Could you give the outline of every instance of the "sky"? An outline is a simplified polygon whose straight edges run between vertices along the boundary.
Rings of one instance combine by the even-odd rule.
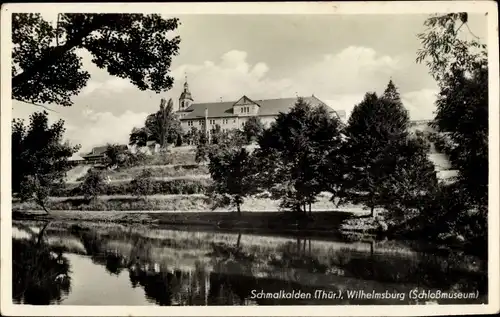
[[[245,95],[252,99],[259,99],[315,95],[336,110],[345,110],[348,114],[367,92],[382,93],[390,79],[396,84],[412,120],[431,119],[434,111],[437,87],[426,66],[415,62],[416,53],[420,45],[416,35],[424,30],[423,24],[427,15],[239,15],[178,15],[181,25],[172,35],[179,35],[181,39],[179,54],[172,59],[171,75],[175,78],[172,90],[159,94],[141,91],[126,80],[111,76],[91,63],[90,53],[83,51],[77,52],[83,59],[84,68],[91,74],[91,79],[79,95],[73,98],[74,105],[70,107],[51,106],[56,112],[50,112],[51,122],[63,118],[66,129],[65,137],[72,143],[81,145],[81,153],[88,151],[94,146],[110,143],[128,143],[128,136],[132,128],[142,126],[147,115],[158,110],[161,98],[172,98],[176,107],[186,76],[195,102],[211,102],[236,100]],[[469,15],[469,25],[471,30],[486,43],[486,17],[482,15]],[[44,109],[35,106],[13,101],[13,117],[27,119],[32,112]],[[56,23],[52,16],[43,16],[48,20]]]

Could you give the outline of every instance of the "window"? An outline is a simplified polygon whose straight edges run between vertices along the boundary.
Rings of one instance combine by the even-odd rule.
[[[210,124],[213,125],[215,124],[216,120],[214,119],[210,119]]]
[[[199,122],[200,127],[203,123],[203,121],[201,119]]]
[[[191,121],[188,121],[188,126],[193,126],[193,121],[189,120]]]

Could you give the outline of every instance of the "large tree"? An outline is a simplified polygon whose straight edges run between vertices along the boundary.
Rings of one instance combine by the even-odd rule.
[[[25,126],[23,120],[17,119],[13,121],[12,136],[12,189],[14,193],[19,193],[21,200],[27,200],[33,198],[48,213],[46,204],[51,191],[57,187],[63,185],[65,174],[72,166],[68,159],[79,150],[79,146],[72,146],[67,143],[63,142],[64,128],[64,121],[60,120],[50,126],[48,122],[48,112],[36,112],[30,116],[30,122],[29,126]]]
[[[49,103],[67,106],[72,106],[71,97],[78,94],[88,81],[90,74],[84,70],[78,50],[85,50],[92,55],[92,62],[98,67],[106,70],[111,75],[127,79],[141,90],[151,90],[157,93],[170,89],[173,83],[170,71],[172,57],[178,54],[180,38],[171,34],[178,26],[179,22],[177,18],[165,19],[157,14],[94,14],[74,13],[58,14],[56,25],[47,22],[39,13],[13,13],[12,18],[12,39],[13,43],[12,60],[12,99],[30,103]]]
[[[468,13],[451,13],[444,15],[436,15],[429,18],[425,21],[426,31],[418,35],[422,45],[417,55],[417,62],[425,62],[429,69],[431,74],[437,81],[440,90],[436,104],[437,108],[434,124],[438,131],[447,135],[451,140],[452,146],[446,147],[452,163],[459,170],[459,182],[473,205],[477,205],[485,209],[487,204],[488,180],[488,71],[487,48],[471,31],[468,25]]]
[[[241,205],[244,201],[245,197],[257,192],[258,188],[255,178],[256,172],[256,167],[253,156],[243,147],[223,147],[216,151],[209,152],[209,169],[211,176],[214,181],[213,190],[214,198],[216,206],[225,205],[235,205],[239,216],[241,213]]]
[[[341,130],[342,126],[339,120],[330,114],[327,108],[321,106],[317,107],[312,106],[301,98],[299,98],[293,108],[287,113],[280,113],[269,129],[265,130],[259,141],[259,148],[255,153],[259,161],[259,176],[262,186],[270,191],[273,196],[282,200],[282,207],[286,207],[298,212],[306,212],[306,205],[314,203],[316,195],[325,189],[324,176],[329,163],[328,156],[335,156],[334,152],[340,148],[341,140]]]
[[[241,131],[236,129],[225,132],[217,132],[217,143],[209,143],[206,136],[204,132],[200,131],[199,136],[198,142],[196,150],[195,158],[197,162],[202,162],[210,160],[210,155],[213,155],[220,151],[224,151],[231,148],[240,148],[246,143]]]
[[[168,144],[171,144],[176,142],[179,135],[182,135],[182,130],[180,122],[173,112],[173,102],[171,98],[167,103],[165,99],[162,99],[160,105],[160,109],[146,118],[145,126],[141,128],[134,128],[131,133],[129,139],[129,145],[145,146],[148,141],[153,141],[160,145],[161,148],[166,148]]]
[[[363,101],[355,107],[349,119],[346,130],[347,140],[344,149],[349,166],[344,188],[344,192],[350,201],[366,205],[371,211],[373,217],[375,207],[394,207],[396,202],[401,202],[400,197],[393,196],[395,192],[407,193],[407,203],[418,198],[410,195],[424,193],[426,184],[435,184],[435,176],[433,167],[426,157],[427,150],[426,145],[421,138],[411,138],[408,132],[409,116],[401,101],[399,94],[394,84],[391,80],[380,98],[374,93],[367,93]],[[424,181],[418,182],[418,176],[425,177]]]

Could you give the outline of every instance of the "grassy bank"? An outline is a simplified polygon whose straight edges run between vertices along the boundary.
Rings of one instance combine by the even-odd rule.
[[[270,232],[282,232],[287,230],[296,231],[298,220],[294,214],[287,212],[270,211],[264,212],[242,212],[240,216],[234,212],[224,212],[220,211],[208,212],[158,212],[154,213],[128,212],[86,211],[60,211],[54,210],[48,215],[38,211],[18,211],[13,213],[13,220],[31,219],[46,220],[65,220],[99,222],[131,223],[154,224],[209,227],[214,229],[237,230],[256,230]],[[351,213],[336,211],[330,211],[328,212],[314,212],[304,226],[301,231],[317,231],[325,233],[327,235],[334,235],[341,222],[345,219],[351,217]]]
[[[160,195],[150,196],[146,198],[140,198],[124,195],[116,196],[112,195],[99,197],[96,201],[88,202],[82,197],[55,197],[50,199],[48,205],[48,210],[74,210],[85,211],[90,210],[113,211],[136,211],[140,210],[151,211],[199,211],[212,212],[211,201],[206,195],[195,194],[197,195]],[[252,197],[245,199],[242,208],[243,211],[280,211],[279,201],[260,197]],[[318,197],[318,201],[312,205],[312,211],[323,211],[336,210],[335,204],[330,201],[328,195],[324,194]],[[24,202],[13,201],[13,210],[21,211],[38,210],[41,208],[32,201]],[[359,206],[346,206],[341,209],[359,214],[368,213]],[[235,209],[231,207],[215,209],[215,211],[229,211]]]

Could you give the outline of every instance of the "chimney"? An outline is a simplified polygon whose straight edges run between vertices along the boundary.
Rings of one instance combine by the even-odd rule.
[[[205,108],[205,133],[209,132],[208,131],[208,108]]]

